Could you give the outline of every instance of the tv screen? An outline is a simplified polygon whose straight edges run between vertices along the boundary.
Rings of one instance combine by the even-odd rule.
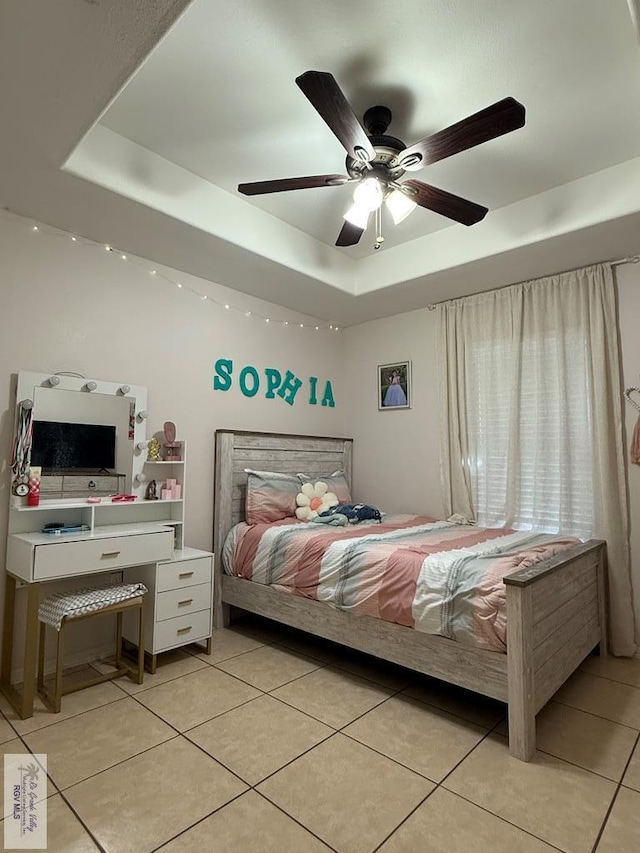
[[[34,420],[32,438],[31,465],[42,467],[43,471],[51,471],[79,469],[86,470],[115,469],[115,459],[116,427],[111,425],[54,422]]]

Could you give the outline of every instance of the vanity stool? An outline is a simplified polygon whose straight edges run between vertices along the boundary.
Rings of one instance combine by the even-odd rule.
[[[89,588],[60,593],[54,593],[42,601],[38,609],[39,632],[38,691],[46,705],[57,713],[61,711],[61,696],[72,692],[129,674],[139,684],[143,683],[144,663],[144,598],[148,589],[141,583],[118,584]],[[117,625],[115,663],[117,670],[62,688],[63,658],[63,632],[67,623],[106,613],[117,613]],[[138,609],[139,627],[139,636],[137,668],[130,667],[122,657],[122,613]],[[58,633],[54,693],[50,694],[44,684],[44,669],[46,625],[52,626]]]

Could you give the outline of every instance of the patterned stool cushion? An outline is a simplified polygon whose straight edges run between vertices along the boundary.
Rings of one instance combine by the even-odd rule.
[[[55,593],[49,596],[40,603],[38,614],[39,621],[44,622],[60,631],[63,618],[74,619],[89,613],[97,612],[117,603],[146,594],[148,590],[142,583],[121,584],[117,583],[95,588],[86,588],[60,593]]]

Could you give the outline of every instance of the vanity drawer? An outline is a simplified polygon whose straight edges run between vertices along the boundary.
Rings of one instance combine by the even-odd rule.
[[[157,592],[179,589],[183,587],[211,583],[212,579],[212,557],[202,557],[189,560],[180,561],[158,566],[157,579]]]
[[[106,571],[169,559],[173,551],[173,531],[159,531],[135,535],[42,544],[35,547],[33,578],[37,580],[48,578],[65,577],[93,572]]]
[[[187,644],[195,640],[206,638],[211,635],[211,609],[209,609],[169,619],[156,623],[154,631],[154,649],[156,653],[166,649],[173,648],[182,644]]]
[[[211,608],[211,583],[189,586],[183,589],[171,590],[158,593],[156,604],[156,621],[158,622],[191,613]]]

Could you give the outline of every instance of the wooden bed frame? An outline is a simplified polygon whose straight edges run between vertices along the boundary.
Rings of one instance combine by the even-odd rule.
[[[602,654],[607,654],[606,549],[603,541],[591,540],[550,559],[506,577],[508,653],[504,654],[470,647],[454,641],[367,616],[355,616],[321,602],[283,593],[271,587],[224,574],[222,566],[222,546],[231,527],[245,518],[246,468],[321,476],[340,469],[351,484],[352,439],[220,430],[216,433],[215,466],[214,548],[215,552],[214,625],[219,628],[229,624],[231,605],[508,703],[510,754],[529,762],[535,751],[535,715],[598,643]]]

